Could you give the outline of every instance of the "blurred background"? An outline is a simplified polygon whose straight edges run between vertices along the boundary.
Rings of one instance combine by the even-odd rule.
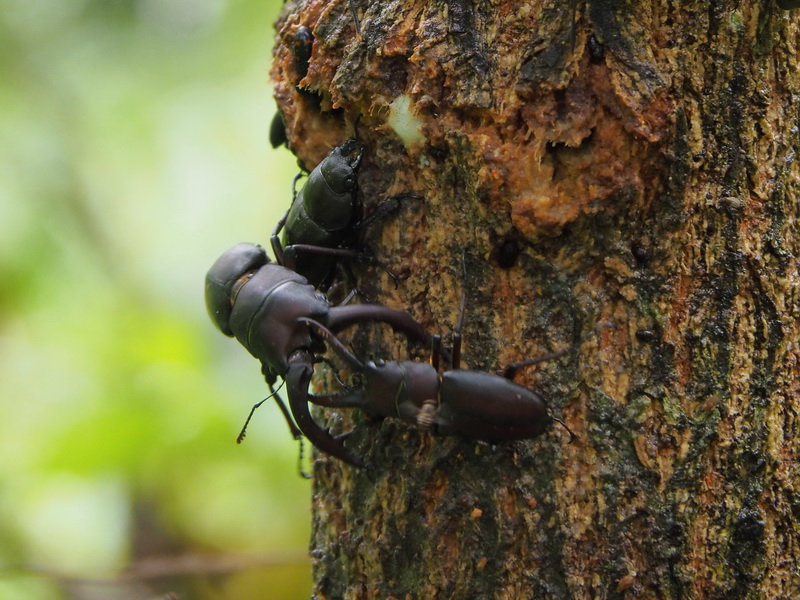
[[[309,483],[297,475],[298,446],[272,402],[257,412],[244,445],[234,443],[249,408],[267,392],[258,363],[235,342],[213,329],[203,305],[203,276],[218,254],[239,241],[267,242],[273,226],[289,203],[296,162],[286,149],[272,150],[267,137],[275,107],[269,77],[274,22],[283,4],[274,0],[0,0],[0,599],[117,598],[307,598],[310,592],[309,541]]]

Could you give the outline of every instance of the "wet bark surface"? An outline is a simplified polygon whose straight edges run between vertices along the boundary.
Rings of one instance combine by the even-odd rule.
[[[355,411],[318,411],[336,431],[356,428],[346,445],[369,460],[369,470],[357,470],[323,455],[314,463],[313,553],[316,598],[786,598],[800,595],[797,567],[800,509],[798,450],[800,299],[798,292],[798,167],[800,96],[798,16],[769,2],[555,1],[355,1],[361,36],[345,0],[310,0],[288,4],[279,21],[273,78],[290,145],[304,166],[314,167],[334,146],[355,135],[364,150],[358,179],[366,215],[386,196],[414,192],[397,213],[368,229],[364,247],[402,279],[398,286],[378,267],[354,264],[359,287],[371,299],[406,311],[448,341],[465,291],[464,359],[471,368],[497,372],[511,362],[574,346],[569,355],[519,374],[518,381],[538,390],[578,437],[572,444],[557,426],[536,440],[492,445],[435,435],[394,419],[374,421]],[[380,328],[364,327],[347,339],[360,356],[403,360],[427,355]],[[306,75],[299,73],[294,36],[301,25],[315,35]]]

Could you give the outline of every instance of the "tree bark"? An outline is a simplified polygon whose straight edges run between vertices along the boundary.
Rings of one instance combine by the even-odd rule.
[[[477,599],[492,598],[799,598],[800,513],[798,327],[798,167],[800,100],[797,17],[769,0],[590,0],[579,4],[550,0],[355,0],[361,29],[358,37],[347,0],[301,0],[289,4],[279,20],[273,78],[290,145],[304,165],[313,167],[335,146],[354,134],[365,149],[358,179],[366,213],[391,194],[415,193],[422,197],[367,231],[366,248],[403,279],[398,287],[378,268],[354,265],[359,285],[369,298],[409,312],[432,331],[450,334],[457,320],[460,295],[466,289],[465,361],[474,369],[498,372],[511,362],[574,346],[576,352],[518,375],[519,382],[538,390],[578,437],[572,444],[559,427],[535,440],[493,446],[429,433],[397,420],[374,421],[355,411],[319,411],[337,430],[356,429],[346,445],[370,461],[371,470],[358,470],[321,454],[314,465],[312,556],[316,598]],[[379,328],[361,328],[349,340],[360,356],[404,360],[409,352],[402,340]],[[301,24],[315,35],[307,77],[299,78],[291,40]]]

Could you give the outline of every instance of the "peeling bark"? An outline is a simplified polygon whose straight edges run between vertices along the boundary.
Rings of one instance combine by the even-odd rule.
[[[575,7],[569,1],[356,0],[363,37],[357,37],[347,0],[303,0],[288,4],[279,22],[273,77],[290,144],[302,163],[311,167],[354,132],[365,149],[359,180],[366,213],[388,195],[412,192],[423,197],[368,231],[369,250],[404,279],[398,287],[379,269],[355,265],[360,286],[370,298],[408,311],[432,331],[448,333],[456,322],[461,291],[466,288],[465,359],[472,368],[498,372],[508,363],[575,345],[579,351],[517,378],[548,397],[552,410],[580,436],[572,445],[558,428],[533,441],[493,446],[429,434],[395,420],[371,421],[353,411],[325,412],[335,429],[357,428],[347,445],[368,458],[373,469],[361,472],[323,455],[315,462],[313,552],[316,598],[800,598],[797,563],[800,511],[798,452],[800,298],[798,294],[800,93],[798,17],[766,1],[589,0]],[[359,354],[404,360],[407,347],[379,328],[363,328],[350,340]],[[311,28],[315,37],[308,73],[301,80],[292,59],[292,37],[301,24]],[[463,250],[469,267],[466,281],[460,269]]]

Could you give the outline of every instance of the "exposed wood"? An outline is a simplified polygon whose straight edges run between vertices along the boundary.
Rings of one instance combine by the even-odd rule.
[[[355,131],[365,151],[359,179],[367,212],[387,195],[415,191],[423,200],[406,202],[399,214],[376,225],[366,238],[370,251],[405,279],[397,288],[379,268],[356,268],[360,285],[370,298],[408,311],[433,331],[449,333],[457,320],[460,294],[466,286],[465,358],[471,367],[498,372],[510,362],[575,345],[579,351],[518,377],[550,399],[551,409],[580,436],[572,445],[558,427],[536,440],[494,447],[430,434],[394,420],[375,422],[348,411],[328,415],[334,428],[357,427],[347,446],[370,459],[371,471],[359,471],[322,455],[315,465],[312,550],[316,598],[800,598],[800,472],[798,450],[800,304],[798,268],[800,74],[798,70],[798,16],[767,1],[594,0],[575,6],[562,1],[356,0],[362,35],[358,39],[347,0],[309,0],[288,4],[279,22],[273,75],[291,146],[309,168]],[[352,341],[359,354],[406,359],[407,347],[381,329],[362,329]],[[292,59],[292,36],[301,24],[312,28],[315,38],[308,75],[300,81]],[[462,277],[461,256],[465,249],[469,275]]]

